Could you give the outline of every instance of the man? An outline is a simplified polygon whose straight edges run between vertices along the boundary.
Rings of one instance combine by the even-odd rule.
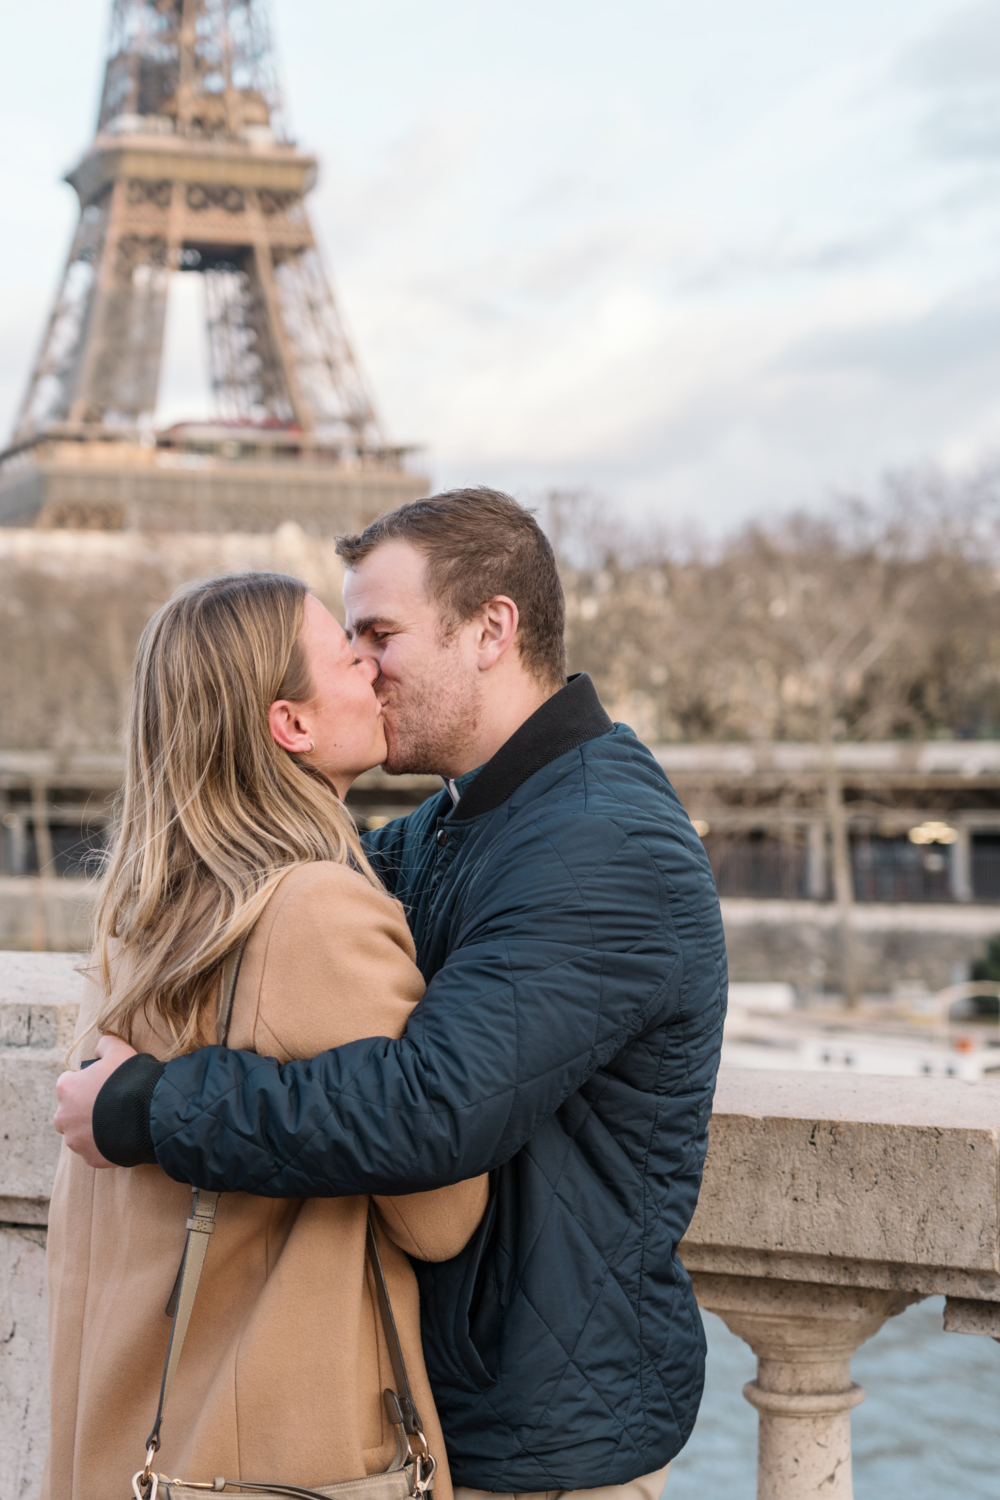
[[[458,490],[404,507],[340,542],[348,629],[358,651],[379,663],[390,772],[440,772],[447,787],[412,814],[366,836],[373,861],[407,911],[428,989],[401,1041],[373,1037],[298,1064],[213,1047],[161,1064],[109,1039],[92,1069],[62,1076],[57,1124],[93,1165],[157,1162],[174,1178],[206,1187],[292,1197],[421,1191],[491,1171],[491,1205],[469,1247],[446,1265],[418,1264],[426,1355],[457,1486],[510,1494],[622,1487],[632,1500],[657,1500],[665,1467],[688,1438],[700,1401],[705,1343],[689,1280],[675,1253],[697,1200],[724,1016],[726,967],[718,900],[702,846],[656,761],[626,726],[611,724],[585,674],[565,682],[563,597],[551,548],[530,513],[493,490]]]

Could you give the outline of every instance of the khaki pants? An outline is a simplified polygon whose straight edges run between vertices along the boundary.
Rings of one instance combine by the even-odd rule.
[[[664,1468],[621,1485],[566,1491],[557,1490],[519,1494],[486,1492],[464,1487],[454,1487],[454,1500],[562,1500],[563,1496],[578,1500],[659,1500],[667,1478],[669,1465]]]

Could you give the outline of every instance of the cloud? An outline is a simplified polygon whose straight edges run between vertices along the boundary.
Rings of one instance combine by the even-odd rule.
[[[946,383],[962,373],[971,376],[985,369],[1000,391],[1000,280],[946,299],[917,317],[869,323],[850,330],[825,331],[808,336],[782,358],[781,367],[787,370],[861,370],[908,387],[913,384]]]
[[[995,0],[979,0],[948,15],[926,35],[904,51],[898,66],[899,76],[934,90],[955,91],[981,84],[993,85],[1000,76],[1000,7]]]
[[[957,159],[990,160],[1000,155],[1000,4],[995,0],[981,0],[947,17],[931,34],[906,51],[900,61],[898,77],[925,93],[929,107],[919,135],[922,146],[932,153]]]

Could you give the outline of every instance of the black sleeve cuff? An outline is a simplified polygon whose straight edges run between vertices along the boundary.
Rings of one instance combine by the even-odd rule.
[[[165,1069],[165,1064],[148,1054],[138,1054],[124,1063],[113,1072],[98,1093],[94,1106],[92,1124],[94,1140],[98,1150],[107,1160],[119,1166],[126,1167],[157,1163],[150,1127],[151,1102],[155,1088]]]

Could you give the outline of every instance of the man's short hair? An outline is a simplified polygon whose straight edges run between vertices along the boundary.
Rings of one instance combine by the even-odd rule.
[[[360,534],[337,537],[337,552],[347,567],[355,567],[382,543],[403,539],[428,558],[428,583],[432,596],[442,604],[445,629],[452,630],[469,619],[495,595],[507,595],[518,606],[519,624],[515,639],[525,669],[545,685],[562,686],[566,679],[564,596],[552,547],[531,512],[502,492],[482,487],[448,491],[397,508],[371,523]]]

